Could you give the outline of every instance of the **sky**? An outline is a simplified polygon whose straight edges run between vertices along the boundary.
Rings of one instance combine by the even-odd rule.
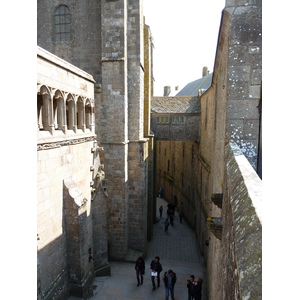
[[[145,22],[150,28],[154,43],[153,65],[154,71],[154,96],[163,96],[163,92],[164,86],[171,86],[171,95],[175,95],[178,92],[187,84],[202,77],[202,68],[207,65],[209,71],[213,73],[214,62],[222,11],[225,6],[225,0],[144,0],[144,10]],[[175,91],[175,86],[179,86],[178,91]]]

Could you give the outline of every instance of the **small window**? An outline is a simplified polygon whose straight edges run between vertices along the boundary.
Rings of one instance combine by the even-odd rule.
[[[157,117],[157,123],[160,123],[160,117]]]
[[[182,117],[180,117],[180,122],[183,123],[184,122],[184,118]]]
[[[166,118],[162,117],[161,120],[162,123],[164,123],[164,119]]]
[[[165,117],[165,123],[169,123],[169,117]]]
[[[70,31],[71,33],[70,26],[71,25],[70,18],[70,11],[68,7],[64,5],[61,5],[56,9],[55,14],[55,41],[58,42],[69,42],[70,40]]]

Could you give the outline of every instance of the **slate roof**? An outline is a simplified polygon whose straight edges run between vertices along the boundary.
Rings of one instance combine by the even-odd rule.
[[[203,90],[207,90],[211,85],[213,73],[211,73],[199,79],[189,83],[182,89],[175,95],[177,96],[197,96],[198,94],[199,89]]]
[[[173,97],[152,97],[151,104],[151,112],[158,113],[169,113],[167,114],[174,113],[200,113],[200,101],[198,95],[197,97],[185,96],[187,97],[175,96]]]

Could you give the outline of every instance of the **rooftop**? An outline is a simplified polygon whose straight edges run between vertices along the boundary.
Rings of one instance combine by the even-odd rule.
[[[211,85],[213,73],[211,73],[199,79],[189,83],[181,90],[175,95],[178,96],[198,96],[199,89],[200,90],[202,90],[202,92],[208,89]]]
[[[151,112],[156,113],[200,113],[200,101],[198,95],[197,97],[189,96],[176,96],[172,97],[153,97],[151,101]]]

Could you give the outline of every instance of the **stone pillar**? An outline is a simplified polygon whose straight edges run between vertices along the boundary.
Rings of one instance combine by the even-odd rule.
[[[94,277],[93,268],[93,260],[90,259],[90,255],[92,254],[93,250],[89,242],[92,232],[88,219],[92,217],[87,217],[87,200],[79,190],[75,182],[70,178],[64,180],[64,211],[66,228],[67,246],[67,256],[68,258],[70,294],[74,296],[84,297],[85,298],[92,295],[92,282]]]
[[[132,0],[128,0],[128,26],[127,30],[128,68],[128,99],[129,109],[128,113],[129,117],[128,126],[129,124],[129,130],[128,132],[130,140],[139,140],[143,138],[144,132],[144,43],[143,14],[141,1]]]
[[[128,73],[128,110],[129,120],[128,124],[129,148],[128,180],[129,184],[129,248],[139,250],[146,254],[147,242],[147,212],[148,190],[148,139],[144,139],[144,76],[145,72],[144,57],[144,22],[142,5],[142,1],[128,0],[127,9],[128,18],[127,25]]]
[[[145,70],[144,79],[144,137],[149,139],[148,146],[148,156],[147,160],[148,168],[148,191],[147,224],[147,239],[150,240],[153,234],[153,216],[156,212],[155,205],[156,203],[154,177],[155,172],[154,155],[154,135],[150,135],[151,110],[152,82],[152,43],[150,27],[146,25],[144,20],[144,72]]]
[[[101,64],[102,94],[94,94],[97,99],[97,125],[96,132],[99,144],[103,147],[105,152],[104,159],[109,196],[107,204],[108,212],[108,228],[109,254],[110,258],[118,260],[125,260],[128,247],[128,105],[127,82],[127,0],[114,1],[102,0],[101,5],[101,21],[102,42],[101,47],[102,55]]]

